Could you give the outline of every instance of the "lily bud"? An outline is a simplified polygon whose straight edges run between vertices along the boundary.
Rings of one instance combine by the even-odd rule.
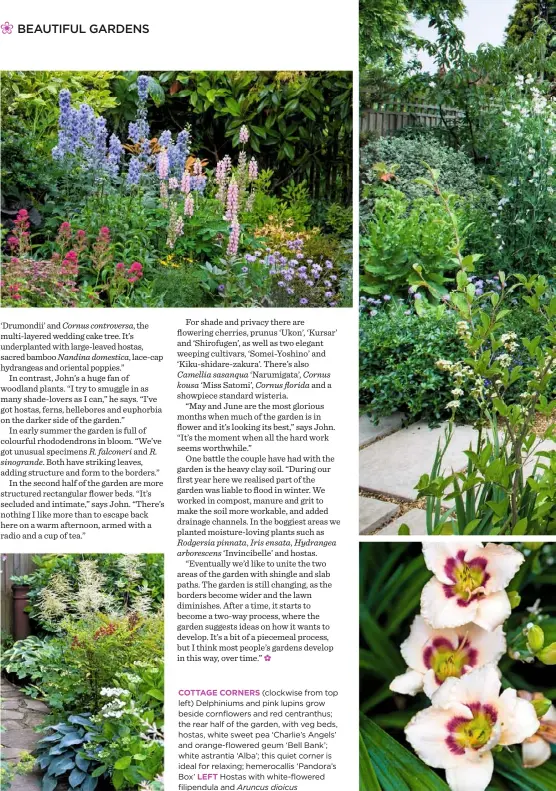
[[[527,633],[527,642],[528,646],[532,653],[537,654],[543,648],[544,644],[545,637],[542,628],[537,625],[532,625]]]
[[[544,648],[537,654],[537,658],[543,663],[547,665],[556,665],[556,642],[554,642]]]
[[[514,609],[518,607],[521,603],[521,599],[520,594],[516,591],[509,591],[507,592],[510,603],[511,608]]]
[[[540,719],[548,712],[552,705],[551,701],[543,697],[539,699],[535,699],[531,701],[536,713],[538,718]]]

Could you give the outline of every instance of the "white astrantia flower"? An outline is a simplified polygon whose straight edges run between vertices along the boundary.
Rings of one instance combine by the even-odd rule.
[[[552,753],[550,744],[556,744],[556,708],[552,705],[546,713],[539,719],[539,727],[535,734],[525,740],[522,745],[522,760],[524,768],[535,768],[541,765],[551,758]],[[526,700],[532,701],[536,699],[544,699],[543,693],[532,693],[525,691],[518,691],[518,696]]]
[[[469,624],[453,629],[432,629],[422,616],[417,615],[411,627],[410,635],[400,646],[401,653],[409,668],[405,673],[396,677],[390,685],[390,690],[403,694],[415,695],[423,689],[430,699],[448,677],[460,677],[474,669],[489,664],[498,663],[506,650],[506,639],[501,625],[490,633],[475,624]]]
[[[434,576],[423,588],[421,599],[421,614],[434,629],[455,628],[471,622],[488,631],[493,631],[507,619],[511,612],[511,605],[505,589],[525,559],[522,553],[505,544],[488,543],[485,547],[481,542],[467,540],[441,543],[425,542],[423,548],[425,563]]]
[[[406,738],[420,758],[430,767],[445,769],[446,780],[452,791],[485,791],[489,784],[493,773],[492,749],[498,745],[505,746],[521,743],[537,731],[539,724],[533,704],[518,697],[515,689],[507,689],[500,695],[501,682],[496,668],[490,665],[470,672],[460,678],[448,678],[432,698],[432,705],[415,715],[405,728]]]

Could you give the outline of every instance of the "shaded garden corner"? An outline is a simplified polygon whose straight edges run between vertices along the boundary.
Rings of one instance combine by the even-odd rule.
[[[41,735],[35,729],[42,724],[48,711],[48,707],[43,703],[24,695],[22,691],[4,678],[0,678],[1,722],[4,729],[0,736],[2,745],[2,755],[9,763],[18,764],[22,752],[27,753],[33,752]],[[35,791],[41,788],[40,773],[33,772],[15,776],[10,787],[10,791]]]

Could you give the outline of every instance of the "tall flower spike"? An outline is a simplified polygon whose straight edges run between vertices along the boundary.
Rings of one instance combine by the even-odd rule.
[[[390,690],[403,694],[415,695],[423,689],[430,699],[446,679],[452,677],[460,677],[474,669],[485,665],[499,662],[506,649],[506,639],[501,625],[491,632],[485,631],[473,623],[453,629],[434,629],[429,626],[422,616],[418,614],[412,624],[409,637],[401,644],[400,651],[409,668],[405,673],[396,677],[390,685]]]
[[[521,743],[537,731],[539,724],[533,705],[529,702],[518,698],[515,689],[506,689],[501,695],[499,674],[493,665],[473,671],[458,679],[450,677],[432,697],[432,706],[418,713],[407,725],[405,731],[407,739],[420,758],[431,767],[445,769],[447,783],[453,791],[485,791],[489,784],[493,773],[492,749],[498,745],[505,746]]]
[[[510,602],[505,589],[524,561],[524,555],[507,545],[490,543],[485,546],[479,542],[467,540],[458,542],[424,543],[423,550],[426,566],[435,575],[424,587],[421,597],[421,614],[434,629],[453,628],[472,622],[488,631],[494,630],[508,618],[511,612]]]

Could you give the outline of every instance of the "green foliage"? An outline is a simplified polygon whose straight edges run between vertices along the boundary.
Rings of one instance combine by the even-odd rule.
[[[30,617],[46,632],[58,632],[62,617],[75,610],[77,597],[81,586],[86,583],[90,593],[91,587],[91,572],[93,573],[97,594],[94,604],[98,609],[104,609],[108,606],[114,611],[125,612],[132,609],[134,601],[140,595],[148,595],[154,610],[161,605],[164,594],[164,560],[162,554],[146,553],[136,555],[108,554],[55,554],[51,553],[32,557],[36,569],[29,576]],[[89,577],[84,581],[84,561],[94,565],[88,569]],[[50,601],[51,607],[44,605]]]
[[[274,184],[286,183],[295,171],[297,182],[308,181],[312,199],[349,202],[351,195],[352,151],[352,74],[348,72],[174,72],[158,73],[158,79],[166,94],[165,104],[160,108],[160,129],[165,128],[165,113],[175,121],[183,119],[190,123],[193,138],[198,144],[198,149],[213,161],[233,152],[242,125],[246,124],[251,132],[247,150],[256,154],[261,168],[271,168],[274,172]]]
[[[153,297],[166,307],[201,307],[210,303],[209,299],[201,284],[201,273],[189,263],[182,266],[177,264],[178,268],[167,268],[156,271],[153,280],[152,289]]]
[[[455,321],[451,315],[445,313],[439,316],[432,311],[420,316],[411,310],[406,313],[406,305],[400,304],[389,310],[379,310],[376,316],[362,318],[360,326],[360,403],[377,418],[400,410],[411,420],[423,419],[435,424],[447,418],[446,405],[452,399],[450,378],[436,367],[437,360],[443,358],[460,358],[464,348],[455,333]],[[466,398],[461,407],[461,420],[471,420],[477,417],[478,411],[471,398]]]
[[[39,740],[37,750],[39,767],[45,772],[42,782],[42,791],[53,791],[62,786],[64,781],[69,782],[70,788],[79,791],[93,791],[97,787],[99,775],[94,774],[100,763],[90,759],[87,754],[90,741],[98,729],[88,713],[69,716],[67,720],[45,727],[46,736]]]
[[[416,291],[421,288],[434,301],[438,301],[447,291],[445,284],[450,281],[445,275],[455,268],[452,251],[455,241],[454,232],[442,206],[434,197],[418,198],[411,203],[401,192],[392,188],[384,195],[376,200],[373,214],[364,235],[360,238],[361,292],[369,294],[405,295],[409,286]]]
[[[414,133],[398,136],[383,137],[376,141],[372,141],[362,148],[360,164],[363,184],[372,184],[376,182],[376,172],[372,170],[376,162],[394,163],[398,165],[392,184],[411,200],[430,196],[430,190],[415,180],[427,175],[426,163],[440,172],[443,189],[465,198],[475,196],[481,191],[480,177],[471,159],[463,152],[446,145],[432,134]]]
[[[88,754],[101,762],[95,773],[109,775],[116,789],[137,788],[139,783],[153,781],[162,772],[164,755],[162,738],[164,687],[164,673],[162,663],[135,662],[130,672],[121,673],[116,676],[117,687],[104,691],[106,702],[95,720],[100,726],[100,732],[93,734],[88,749]]]
[[[51,150],[55,142],[58,126],[58,93],[63,88],[70,89],[76,103],[87,102],[98,114],[116,106],[117,100],[111,93],[110,84],[115,78],[114,72],[28,71],[7,71],[2,73],[2,79],[0,84],[2,145],[2,166],[1,177],[4,202],[24,202],[37,205],[46,200],[54,200],[57,194],[57,174],[61,171],[51,160]]]
[[[454,386],[452,393],[455,397],[448,405],[452,410],[452,421],[444,442],[439,447],[431,475],[423,475],[417,487],[421,496],[428,496],[427,532],[542,534],[556,530],[556,452],[539,448],[542,439],[555,439],[555,428],[551,417],[556,407],[553,391],[556,327],[556,299],[551,294],[545,276],[516,274],[511,285],[500,271],[501,293],[478,291],[469,276],[477,256],[462,256],[460,243],[453,249],[459,265],[456,290],[450,294],[452,307],[459,320],[456,325],[457,333],[465,347],[465,355],[459,361],[439,360],[437,366],[451,375]],[[464,472],[443,475],[443,457],[452,439],[452,425],[466,391],[472,396],[480,411],[479,433],[473,449],[467,450],[468,466]],[[518,298],[543,320],[543,332],[534,338],[518,338],[516,333],[502,333],[502,324],[512,298]],[[431,170],[433,186],[439,195],[459,240],[457,217],[450,206],[450,196],[441,191]],[[535,431],[535,422],[540,415],[548,419],[548,425],[539,438]],[[515,359],[521,343],[530,357],[518,363]],[[444,513],[441,503],[447,499],[454,501],[454,508]],[[515,387],[520,397],[514,403],[511,395]]]
[[[14,643],[10,648],[3,650],[1,658],[1,668],[5,672],[15,675],[18,680],[34,681],[42,677],[46,667],[61,666],[62,660],[62,649],[56,641],[50,640],[43,640],[35,636],[30,636]]]
[[[553,0],[517,0],[514,11],[510,19],[506,30],[508,43],[515,45],[531,38],[535,35],[535,29],[541,19],[556,31],[556,2]]]

